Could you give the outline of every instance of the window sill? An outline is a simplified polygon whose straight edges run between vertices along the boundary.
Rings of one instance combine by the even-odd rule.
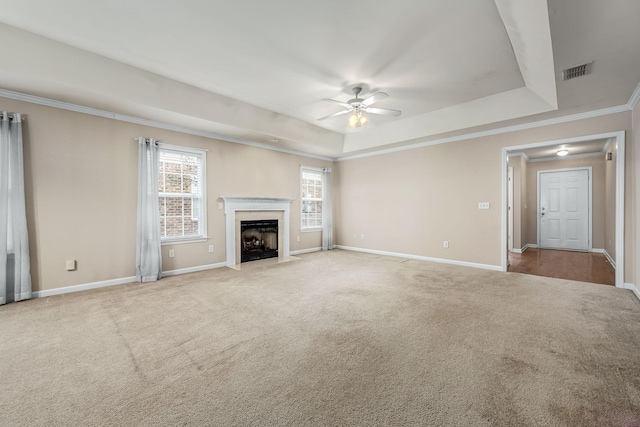
[[[208,237],[204,236],[206,237],[192,238],[183,239],[167,240],[161,241],[161,246],[169,245],[182,244],[194,243],[205,242],[208,240]]]
[[[300,232],[304,233],[309,232],[318,232],[322,231],[322,227],[315,227],[313,228],[306,228],[300,229]]]

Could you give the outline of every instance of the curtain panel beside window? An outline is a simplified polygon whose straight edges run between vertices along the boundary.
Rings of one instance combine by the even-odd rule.
[[[162,272],[162,266],[158,190],[158,176],[159,154],[158,142],[152,138],[140,138],[138,140],[138,194],[137,217],[136,246],[136,279],[140,282],[146,282],[160,280]]]
[[[26,217],[24,183],[24,170],[22,128],[21,114],[0,112],[0,304],[27,299],[31,298],[31,285],[28,237]]]
[[[333,249],[332,208],[332,183],[331,168],[324,168],[322,172],[323,200],[322,205],[322,250],[329,250]]]

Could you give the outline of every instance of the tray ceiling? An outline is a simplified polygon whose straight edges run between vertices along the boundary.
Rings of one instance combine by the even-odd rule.
[[[135,0],[127,3],[29,0],[1,1],[0,33],[10,53],[0,58],[0,88],[216,133],[226,137],[334,157],[538,114],[560,114],[556,110],[623,105],[637,84],[640,55],[620,59],[629,69],[615,84],[606,78],[618,69],[609,63],[600,65],[600,57],[615,59],[619,53],[639,53],[637,44],[617,39],[618,51],[606,48],[616,33],[639,34],[632,24],[620,28],[638,8],[637,3],[613,0],[628,9],[624,13],[609,4],[606,8],[593,0],[511,2],[507,0],[472,0],[454,3],[444,0],[383,2],[215,1],[158,2],[151,0]],[[403,110],[401,117],[370,116],[370,124],[357,131],[347,128],[345,115],[319,122],[315,119],[341,109],[320,100],[324,98],[349,99],[354,85],[364,86],[363,97],[382,90],[391,96],[375,106]],[[582,60],[595,60],[591,86],[579,80],[560,82],[559,70]],[[575,17],[612,23],[586,41],[575,38],[586,31]],[[569,13],[570,3],[582,7]],[[596,9],[600,15],[592,16],[590,9]]]

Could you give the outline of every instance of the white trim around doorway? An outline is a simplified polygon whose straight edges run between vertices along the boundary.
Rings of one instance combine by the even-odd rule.
[[[502,220],[501,233],[501,241],[502,271],[507,271],[508,263],[507,238],[507,202],[508,184],[507,179],[508,155],[509,151],[516,151],[539,147],[563,144],[569,144],[598,139],[614,138],[617,145],[616,166],[616,220],[615,243],[616,251],[615,286],[619,288],[625,288],[624,273],[624,261],[625,255],[624,251],[625,209],[624,205],[625,175],[625,130],[606,133],[533,143],[515,146],[502,147],[502,166],[501,170],[502,182],[502,193],[501,216]]]

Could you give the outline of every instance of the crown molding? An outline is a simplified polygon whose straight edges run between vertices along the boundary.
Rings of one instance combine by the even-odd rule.
[[[640,99],[640,84],[639,82],[628,102],[627,107],[631,110],[633,110]]]
[[[177,125],[121,114],[70,103],[8,90],[0,88],[0,97],[12,99],[36,104],[95,116],[136,124],[198,136],[255,147],[299,156],[303,157],[335,162],[335,158],[272,146],[270,145],[227,136],[212,132],[202,131],[195,129]]]
[[[437,139],[388,149],[384,149],[372,152],[340,157],[337,160],[338,162],[392,153],[447,143],[472,139],[525,130],[592,118],[629,111],[629,104],[623,105],[596,110],[564,116],[538,121],[484,131],[460,135],[452,137]]]
[[[421,142],[398,147],[378,150],[366,153],[344,156],[336,158],[312,154],[290,149],[281,148],[265,144],[194,129],[162,122],[121,114],[37,96],[8,90],[0,88],[0,96],[11,99],[107,118],[162,129],[240,144],[299,156],[333,162],[338,162],[393,153],[447,143],[466,140],[507,133],[598,117],[632,110],[640,99],[640,82],[633,93],[627,104],[543,120],[450,137]]]

